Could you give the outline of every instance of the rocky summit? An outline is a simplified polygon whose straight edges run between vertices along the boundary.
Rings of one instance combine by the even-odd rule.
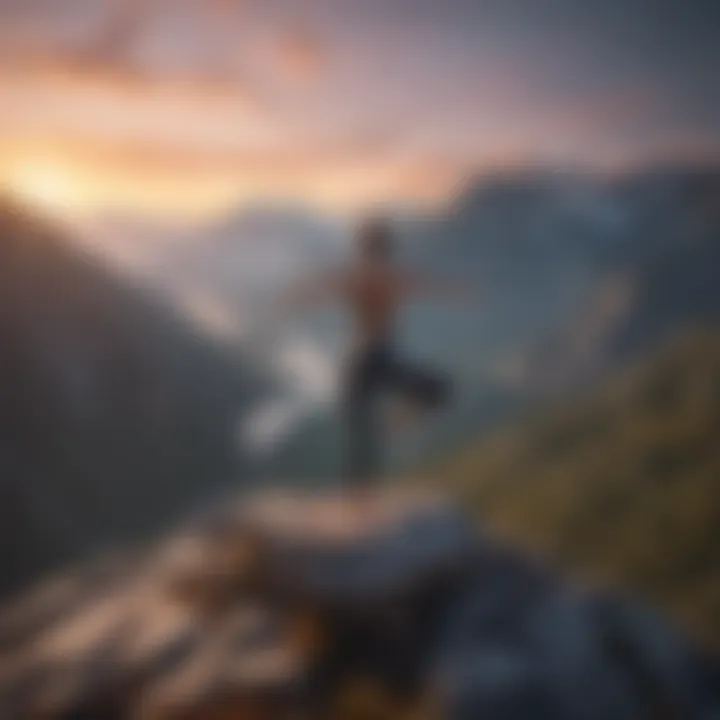
[[[717,664],[654,614],[624,599],[574,586],[540,564],[485,536],[465,514],[446,500],[418,492],[378,492],[355,498],[278,492],[231,503],[205,514],[162,542],[105,557],[49,581],[4,608],[0,617],[0,716],[5,720],[30,718],[160,720],[323,718],[330,720],[421,720],[429,717],[456,720],[597,720],[712,719],[720,717],[720,675]]]

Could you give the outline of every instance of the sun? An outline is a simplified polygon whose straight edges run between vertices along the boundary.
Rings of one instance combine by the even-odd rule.
[[[82,189],[77,179],[69,169],[55,162],[44,160],[27,160],[17,164],[9,173],[8,184],[12,192],[25,201],[32,204],[53,212],[70,213],[78,208],[82,201]]]

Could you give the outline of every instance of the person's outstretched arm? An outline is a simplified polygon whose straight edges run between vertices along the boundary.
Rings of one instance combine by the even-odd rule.
[[[343,278],[339,272],[328,272],[323,274],[319,274],[294,284],[283,292],[279,298],[276,306],[283,314],[288,311],[301,311],[314,308],[332,301],[338,298],[343,286]]]

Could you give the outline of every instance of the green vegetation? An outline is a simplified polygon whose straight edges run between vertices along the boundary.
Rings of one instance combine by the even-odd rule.
[[[683,335],[648,362],[617,379],[596,396],[539,416],[519,427],[508,429],[441,462],[431,473],[459,491],[464,501],[476,509],[490,529],[585,579],[631,591],[672,616],[695,635],[717,647],[720,643],[720,331],[702,330]]]

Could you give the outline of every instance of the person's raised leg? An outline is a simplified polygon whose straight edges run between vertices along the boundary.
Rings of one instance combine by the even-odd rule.
[[[390,418],[392,429],[402,431],[412,427],[426,416],[428,412],[439,410],[447,404],[450,392],[449,382],[439,374],[404,362],[395,361],[392,368],[392,385],[398,396]]]

